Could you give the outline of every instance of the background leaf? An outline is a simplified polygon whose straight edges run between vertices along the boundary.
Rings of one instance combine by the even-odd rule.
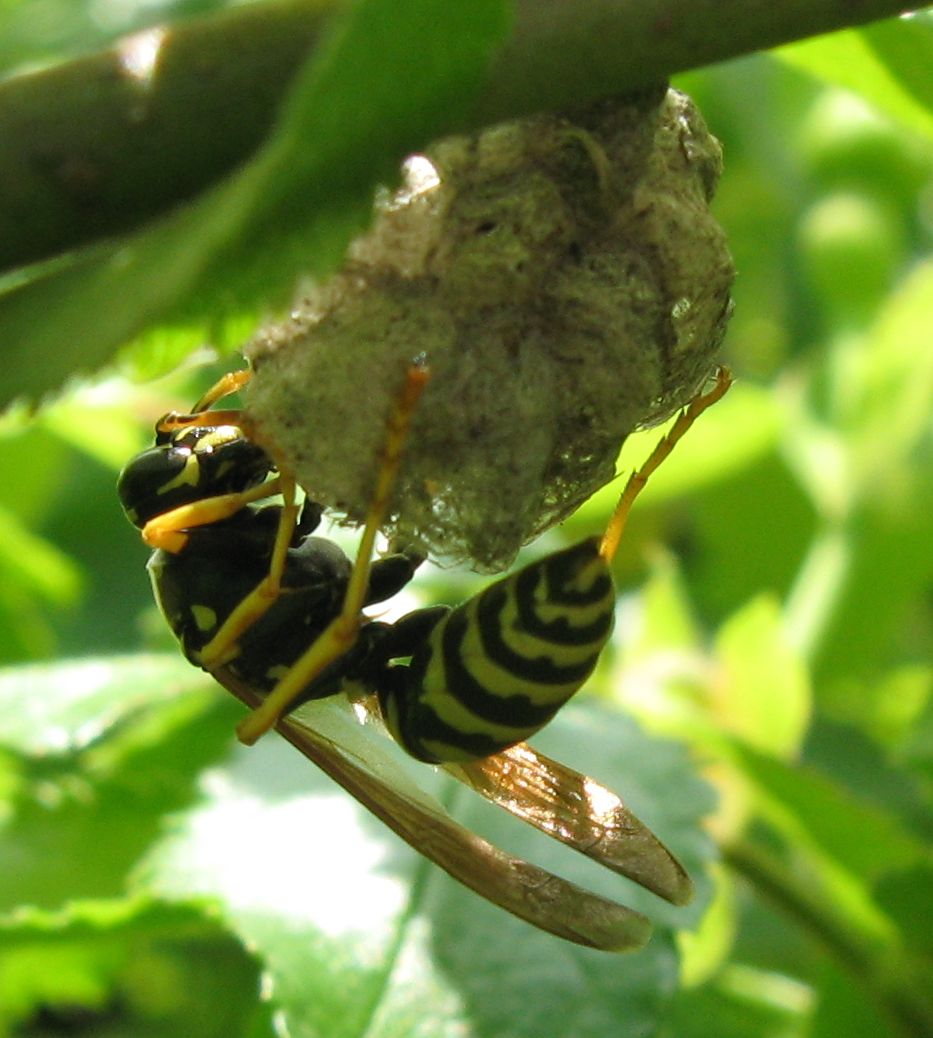
[[[298,1034],[407,1034],[416,1018],[426,1034],[447,1034],[459,1026],[478,1034],[561,1035],[568,1015],[576,1012],[580,1034],[601,1033],[622,1015],[634,1034],[651,1032],[676,984],[676,962],[670,926],[698,919],[709,893],[703,871],[712,849],[697,827],[714,802],[708,787],[697,780],[681,747],[646,737],[631,721],[599,711],[569,708],[541,747],[624,791],[627,801],[680,855],[697,881],[700,896],[687,913],[662,904],[627,882],[575,856],[446,780],[440,791],[460,820],[521,855],[651,913],[660,929],[637,962],[579,948],[534,931],[482,901],[412,852],[296,754],[274,739],[231,753],[231,711],[180,658],[151,659],[147,668],[158,689],[140,688],[136,701],[122,702],[117,695],[142,661],[110,659],[7,675],[0,689],[0,707],[15,705],[27,686],[41,693],[26,724],[0,732],[4,744],[12,750],[58,750],[40,766],[21,757],[0,850],[41,846],[50,861],[20,860],[17,885],[6,892],[8,903],[54,904],[75,898],[118,897],[123,883],[138,896],[182,903],[197,897],[216,906],[230,931],[261,955],[272,980],[274,997]],[[57,732],[84,730],[108,714],[112,723],[80,747],[56,746]],[[65,857],[83,863],[78,876],[59,867]],[[436,784],[431,768],[417,767],[426,782]],[[168,832],[148,823],[170,816]],[[170,762],[152,756],[170,747]],[[83,868],[95,885],[82,888]],[[552,977],[543,997],[541,975]]]

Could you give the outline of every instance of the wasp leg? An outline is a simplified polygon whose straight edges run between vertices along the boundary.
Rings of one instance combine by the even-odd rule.
[[[237,651],[237,639],[267,612],[279,597],[287,556],[298,518],[298,506],[296,502],[296,486],[293,479],[281,473],[273,482],[278,484],[284,503],[281,512],[270,562],[268,575],[248,594],[244,597],[226,619],[212,639],[200,651],[200,663],[207,671],[216,668],[235,656]]]
[[[241,492],[219,495],[186,504],[154,517],[144,525],[141,532],[144,543],[153,548],[160,548],[177,555],[186,547],[188,538],[186,531],[190,528],[212,524],[231,517],[253,502],[280,493],[282,477],[278,477]]]
[[[361,611],[367,599],[371,562],[377,534],[386,517],[395,480],[400,466],[403,448],[414,411],[429,377],[425,365],[415,364],[409,368],[403,389],[390,415],[380,470],[341,611],[309,648],[296,662],[260,706],[241,722],[236,732],[244,744],[252,744],[275,724],[312,680],[328,666],[347,652],[356,640],[361,622]]]
[[[678,442],[701,414],[725,395],[734,380],[726,367],[720,367],[717,372],[715,385],[706,394],[698,394],[680,413],[670,430],[658,443],[648,458],[641,467],[630,475],[601,540],[599,550],[600,554],[607,563],[611,561],[616,553],[633,503],[646,484],[650,476],[670,454]]]
[[[253,373],[251,369],[242,369],[224,375],[199,399],[188,413],[170,412],[163,416],[156,424],[156,433],[166,433],[185,427],[230,425],[244,427],[244,413],[239,409],[209,410],[214,403],[237,392],[251,380]]]
[[[192,413],[197,413],[208,410],[214,403],[223,398],[237,392],[251,380],[253,373],[251,369],[248,368],[224,374],[199,400],[192,409]]]
[[[424,552],[414,547],[405,540],[392,539],[387,546],[386,552],[372,563],[370,568],[368,593],[364,605],[368,606],[392,598],[412,580],[417,570],[426,560]]]

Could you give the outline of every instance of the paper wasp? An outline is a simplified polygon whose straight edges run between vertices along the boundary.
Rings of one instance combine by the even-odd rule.
[[[249,371],[223,378],[187,415],[167,414],[156,425],[156,445],[131,460],[120,477],[119,492],[126,512],[155,550],[148,564],[157,601],[190,660],[206,670],[253,711],[237,730],[250,743],[272,726],[414,847],[482,896],[540,928],[581,944],[612,951],[640,947],[651,932],[646,917],[509,855],[462,827],[413,784],[389,784],[367,754],[348,749],[348,740],[292,712],[297,705],[346,693],[368,718],[381,717],[397,742],[414,757],[436,764],[508,812],[677,905],[693,896],[690,878],[664,845],[607,788],[533,750],[523,740],[542,727],[584,683],[611,631],[614,592],[609,568],[635,497],[697,417],[728,390],[732,378],[722,369],[713,387],[690,402],[641,468],[630,477],[605,532],[507,575],[461,606],[418,609],[391,624],[369,618],[362,609],[392,596],[411,579],[422,558],[404,547],[372,562],[376,534],[386,519],[410,419],[428,375],[423,365],[412,364],[388,421],[385,447],[355,564],[333,542],[314,535],[323,510],[309,499],[298,507],[296,483],[255,437],[247,413],[213,408],[217,401],[247,383]],[[282,503],[258,504],[280,494]]]

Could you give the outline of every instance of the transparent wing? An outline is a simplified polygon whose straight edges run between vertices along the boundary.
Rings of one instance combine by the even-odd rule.
[[[416,850],[480,896],[538,928],[574,942],[604,951],[628,951],[642,947],[650,937],[651,923],[638,912],[586,890],[502,850],[455,822],[439,803],[417,786],[388,755],[382,756],[377,741],[368,736],[363,752],[353,752],[353,744],[359,744],[363,727],[349,708],[340,710],[334,698],[309,704],[277,723],[279,733]],[[222,667],[214,676],[238,699],[253,710],[262,698]]]
[[[555,839],[677,905],[687,904],[693,896],[693,884],[683,867],[662,842],[630,811],[616,794],[596,781],[540,753],[523,742],[492,757],[462,765],[444,765],[447,772],[491,802]]]
[[[613,871],[632,880],[677,906],[690,903],[694,893],[693,883],[683,866],[657,836],[628,809],[620,797],[606,786],[545,755],[524,742],[490,757],[465,764],[448,764],[441,766],[448,774],[515,817]],[[384,727],[372,697],[360,697],[356,707],[364,712],[369,723]]]

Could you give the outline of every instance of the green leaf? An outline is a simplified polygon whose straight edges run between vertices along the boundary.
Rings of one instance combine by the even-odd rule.
[[[78,902],[58,914],[28,909],[0,921],[0,1034],[42,1035],[81,1033],[103,1038],[130,1036],[202,1038],[273,1035],[269,1013],[259,1003],[259,964],[244,948],[201,909],[136,901]]]
[[[0,69],[5,74],[19,66],[37,66],[102,47],[113,38],[179,15],[201,12],[226,6],[228,0],[149,0],[144,4],[109,4],[102,9],[87,0],[4,0],[0,7]]]
[[[0,671],[0,746],[26,756],[75,753],[93,746],[94,741],[106,733],[112,733],[143,712],[171,704],[177,700],[195,698],[202,709],[209,698],[205,694],[210,682],[177,655],[141,655],[106,657],[13,667]]]
[[[809,1034],[814,1038],[835,1038],[843,1034],[850,1038],[895,1038],[902,1033],[889,1019],[885,1019],[878,1011],[864,985],[831,964],[826,964],[820,977],[819,994]]]
[[[459,1026],[473,1033],[546,1036],[563,1034],[571,1013],[580,1035],[615,1033],[621,1020],[629,1033],[653,1032],[676,986],[677,958],[671,927],[695,924],[710,894],[704,871],[712,850],[699,822],[712,806],[712,797],[679,745],[647,737],[634,723],[610,713],[571,705],[543,735],[542,749],[612,785],[682,859],[698,885],[698,901],[687,910],[674,908],[549,840],[446,779],[439,789],[460,820],[528,859],[651,913],[659,928],[647,949],[628,958],[588,951],[538,932],[479,899],[412,852],[302,758],[271,738],[222,760],[232,726],[231,710],[204,710],[203,678],[181,661],[160,657],[137,657],[10,672],[0,684],[5,745],[36,757],[22,758],[9,802],[14,813],[0,840],[0,867],[10,876],[13,855],[27,875],[8,895],[50,904],[90,894],[118,896],[122,888],[173,901],[209,898],[243,942],[256,949],[270,978],[272,1003],[286,1013],[291,1033],[341,1035],[448,1035]],[[26,803],[37,790],[86,801],[76,809],[47,801],[43,811]],[[28,687],[37,700],[29,723],[12,721]],[[171,814],[173,826],[158,840],[153,823]],[[412,771],[433,787],[434,770],[411,763]],[[63,873],[58,864],[66,854],[81,866]],[[201,799],[192,801],[192,782],[200,776]],[[154,703],[147,711],[141,703],[150,692]],[[43,873],[41,854],[53,859]]]
[[[825,530],[812,543],[809,556],[800,569],[788,609],[795,642],[813,656],[817,687],[825,686],[824,675],[864,684],[864,676],[897,660],[888,656],[892,642],[922,608],[923,596],[933,571],[929,549],[929,517],[933,492],[930,466],[926,462],[930,439],[929,415],[933,409],[933,358],[928,347],[928,331],[933,315],[933,263],[921,261],[887,299],[872,328],[864,336],[834,342],[829,363],[832,384],[826,416],[817,416],[812,402],[799,400],[796,417],[787,423],[786,450],[822,516]]]
[[[678,942],[682,957],[682,983],[685,988],[695,987],[717,974],[729,960],[735,942],[738,926],[738,912],[736,886],[730,874],[720,865],[713,870],[715,886],[713,898],[696,931],[685,931],[680,934]]]
[[[933,113],[930,108],[929,85],[929,70],[933,62],[933,35],[928,14],[921,14],[909,19],[898,19],[876,24],[860,30],[848,30],[814,38],[779,48],[772,52],[776,57],[825,81],[851,90],[905,126],[929,138],[933,138]]]
[[[840,417],[851,432],[854,470],[859,490],[867,502],[903,493],[903,480],[924,475],[928,469],[914,453],[930,440],[930,414],[933,409],[933,352],[929,347],[929,331],[933,317],[933,259],[917,264],[883,306],[863,348],[855,353],[844,389],[846,410]]]
[[[160,834],[165,815],[190,804],[196,797],[198,776],[228,751],[234,712],[191,667],[165,666],[160,658],[133,657],[121,660],[90,660],[56,666],[11,668],[0,677],[0,741],[9,754],[0,836],[0,912],[21,903],[52,907],[76,898],[120,896],[130,871]]]
[[[755,787],[764,813],[798,846],[820,855],[863,882],[874,881],[889,871],[907,868],[923,860],[930,850],[888,813],[861,802],[831,780],[804,766],[786,764],[734,741],[728,752]]]
[[[915,948],[928,960],[933,962],[933,936],[928,925],[933,912],[933,858],[910,868],[886,874],[879,884],[876,893],[878,901],[888,914],[897,921],[907,943]]]
[[[650,1032],[674,986],[677,962],[668,932],[661,928],[646,951],[623,960],[578,948],[537,932],[480,900],[404,848],[349,800],[272,742],[239,754],[203,809],[189,815],[180,834],[154,855],[140,877],[164,896],[201,892],[223,902],[235,928],[263,956],[272,979],[274,998],[298,1033],[407,1035],[419,1020],[419,1034],[440,1035],[462,1026],[470,1034],[561,1035],[572,1012],[580,1035],[610,1033],[621,1019],[633,1033]],[[709,852],[707,842],[697,834],[695,811],[709,807],[709,793],[682,770],[685,757],[669,744],[647,740],[630,725],[610,716],[567,710],[542,745],[550,753],[570,752],[569,761],[620,787],[632,804],[692,866]],[[483,803],[457,789],[456,816],[514,852],[592,886],[600,885],[600,872]],[[620,880],[609,876],[601,885],[616,896]],[[636,905],[636,892],[621,897]]]
[[[788,640],[779,606],[773,596],[763,595],[736,612],[721,627],[716,638],[716,654],[725,672],[718,683],[714,708],[723,726],[760,751],[784,758],[795,756],[801,745],[810,722],[811,698],[808,674],[805,665]]]
[[[70,372],[91,370],[106,361],[117,347],[159,320],[171,326],[174,351],[199,342],[212,322],[216,338],[242,335],[265,302],[284,302],[298,273],[328,273],[338,263],[350,234],[363,224],[375,181],[392,174],[399,159],[451,123],[465,110],[493,48],[505,33],[505,5],[499,0],[457,6],[434,0],[400,0],[389,7],[377,0],[363,0],[347,9],[295,84],[277,131],[257,157],[236,176],[134,236],[90,248],[0,297],[0,339],[18,347],[5,361],[0,406],[21,395],[35,396],[59,385]]]
[[[708,1038],[712,1024],[717,1038],[794,1038],[807,1034],[806,1026],[813,995],[807,986],[773,971],[732,964],[728,966],[709,983],[697,989],[682,992],[675,1001],[668,1033],[679,1038]]]
[[[81,578],[73,562],[53,544],[40,537],[23,526],[11,512],[0,506],[0,567],[5,583],[16,582],[58,604],[66,604],[74,601],[80,588]]]
[[[150,389],[142,406],[127,390],[126,383],[121,380],[111,379],[92,384],[77,386],[43,409],[36,422],[37,426],[102,464],[116,474],[120,471],[128,459],[149,445],[151,438],[151,426],[140,426],[139,418],[144,404],[155,404],[154,394]],[[153,416],[158,411],[154,405]],[[170,408],[164,407],[160,413]]]
[[[626,661],[637,663],[640,656],[649,661],[658,652],[671,653],[679,649],[688,652],[699,650],[701,635],[690,605],[689,596],[684,580],[674,557],[659,551],[652,559],[649,577],[641,592],[641,606],[643,616],[632,637],[626,644]]]
[[[927,10],[910,17],[879,22],[869,25],[860,30],[865,40],[894,79],[908,95],[925,108],[928,114],[933,113],[933,19]]]

